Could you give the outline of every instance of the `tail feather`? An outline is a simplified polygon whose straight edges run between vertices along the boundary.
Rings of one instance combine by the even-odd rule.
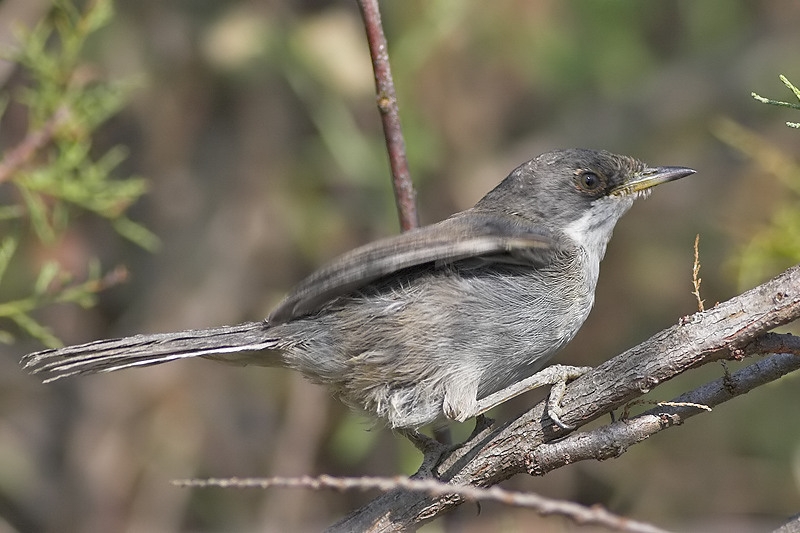
[[[42,375],[46,383],[73,375],[109,372],[126,368],[158,364],[178,359],[219,354],[227,354],[276,348],[279,340],[266,334],[270,327],[264,322],[250,322],[237,325],[201,330],[190,330],[174,333],[139,335],[123,338],[90,342],[85,344],[41,351],[25,355],[20,362],[28,373]],[[264,360],[262,364],[274,364],[274,361]]]

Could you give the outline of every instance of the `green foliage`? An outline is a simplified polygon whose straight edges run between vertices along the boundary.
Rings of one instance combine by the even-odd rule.
[[[774,274],[794,264],[800,263],[800,165],[791,157],[757,134],[730,120],[719,121],[715,129],[716,136],[739,151],[751,160],[761,172],[774,176],[780,188],[778,198],[772,208],[769,223],[755,232],[734,259],[735,268],[738,274],[739,285],[743,288],[750,287],[762,281],[766,277]]]
[[[28,132],[18,144],[6,150],[0,163],[0,186],[14,186],[20,194],[12,196],[20,202],[0,206],[0,230],[4,235],[0,248],[0,284],[23,241],[22,231],[29,226],[42,245],[54,245],[77,213],[88,212],[107,219],[119,234],[148,250],[155,250],[159,241],[149,230],[126,217],[126,210],[148,190],[145,180],[137,177],[116,178],[112,174],[126,156],[125,147],[117,146],[98,156],[91,140],[95,130],[124,105],[133,86],[129,81],[108,83],[82,61],[81,54],[90,35],[108,23],[113,15],[112,0],[95,0],[81,10],[68,0],[57,0],[48,16],[32,29],[16,28],[20,48],[2,55],[27,70],[26,85],[0,97],[0,117],[12,98],[24,107],[28,116]],[[30,295],[0,303],[0,319],[8,319],[24,332],[37,338],[49,346],[59,346],[59,341],[31,315],[36,310],[54,303],[75,303],[85,307],[93,305],[97,291],[122,280],[121,271],[117,270],[104,276],[98,264],[90,265],[88,279],[78,283],[57,262],[46,262],[40,268]],[[12,341],[10,332],[0,330],[0,341]]]
[[[781,107],[787,107],[800,110],[800,104],[798,104],[770,99],[759,95],[754,92],[750,95],[760,102]],[[800,90],[787,79],[784,75],[780,75],[779,78],[793,93],[796,98],[800,101]],[[792,122],[786,121],[787,126],[794,128],[800,128],[800,122]]]
[[[727,141],[747,155],[764,170],[774,175],[780,184],[782,193],[773,209],[769,224],[755,233],[742,250],[737,259],[740,285],[749,286],[762,279],[768,274],[793,264],[800,263],[800,166],[794,159],[752,133],[738,126],[728,124],[727,128]],[[753,92],[752,97],[758,101],[766,104],[800,110],[800,104],[781,101],[766,98]],[[781,74],[780,79],[800,101],[800,90]],[[800,128],[800,123],[786,121],[789,127]]]
[[[96,303],[96,293],[107,287],[121,282],[126,276],[126,271],[122,268],[118,268],[103,276],[98,262],[89,265],[88,280],[78,283],[74,283],[70,274],[61,268],[59,264],[53,261],[48,261],[41,268],[34,284],[32,292],[28,297],[0,303],[0,318],[11,320],[18,328],[41,341],[50,348],[62,345],[60,341],[31,315],[33,311],[55,303],[75,303],[87,309]],[[16,250],[17,242],[13,237],[6,237],[0,244],[0,285],[3,281],[3,276]],[[0,342],[10,343],[14,339],[8,331],[0,330]]]
[[[114,221],[124,218],[124,211],[147,190],[146,181],[140,178],[111,179],[111,173],[125,157],[124,147],[115,147],[96,159],[92,155],[92,132],[123,106],[132,87],[130,82],[106,83],[92,78],[96,76],[80,64],[80,54],[90,34],[106,24],[113,14],[111,0],[94,1],[83,14],[67,1],[58,1],[52,15],[32,30],[20,29],[17,35],[23,46],[10,58],[26,68],[31,77],[30,85],[21,90],[17,99],[29,109],[30,131],[27,140],[36,140],[38,136],[49,137],[53,144],[45,149],[41,145],[36,165],[19,166],[10,181],[21,190],[35,232],[43,242],[52,242],[68,221],[65,204],[71,204]],[[122,235],[151,250],[157,246],[157,239],[141,226],[130,232],[133,222],[127,221],[118,225],[130,229]],[[57,46],[49,46],[55,34]]]

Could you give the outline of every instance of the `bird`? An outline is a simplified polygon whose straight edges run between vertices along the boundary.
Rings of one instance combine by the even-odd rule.
[[[338,257],[297,284],[264,320],[214,328],[139,335],[35,352],[20,359],[25,370],[49,382],[79,374],[101,373],[197,357],[227,362],[294,369],[313,382],[327,386],[340,401],[397,429],[414,431],[426,425],[469,420],[534,387],[552,384],[548,414],[557,425],[567,428],[556,389],[562,394],[565,383],[591,368],[546,364],[576,335],[593,306],[600,265],[616,224],[638,198],[646,197],[654,186],[695,174],[695,169],[677,166],[651,167],[637,159],[600,150],[574,148],[546,152],[520,165],[472,207],[439,222],[367,244]]]

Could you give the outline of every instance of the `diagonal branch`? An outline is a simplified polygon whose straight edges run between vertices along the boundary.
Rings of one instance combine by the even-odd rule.
[[[599,366],[594,370],[569,385],[563,401],[565,423],[573,425],[584,424],[622,406],[684,371],[723,358],[741,358],[765,348],[770,351],[794,353],[787,337],[763,336],[767,331],[800,318],[800,266],[795,266],[768,282],[705,311],[683,318],[678,323]],[[437,479],[458,485],[492,486],[516,474],[535,471],[537,452],[542,444],[565,436],[567,432],[557,427],[547,418],[544,404],[540,403],[517,418],[498,427],[490,427],[478,432],[442,460],[435,472]],[[462,503],[463,497],[426,497],[399,489],[380,496],[333,526],[330,531],[399,531],[417,526]],[[757,380],[746,386],[733,378],[768,373],[775,379],[796,364],[796,355],[781,355],[768,358],[737,373],[722,382],[722,388],[716,382],[677,400],[714,404],[739,394],[758,384]],[[617,427],[655,422],[654,428],[661,428],[661,417],[653,417],[654,411],[680,417],[696,414],[696,407],[667,407],[649,411],[631,421],[620,422]],[[613,453],[615,443],[603,440]],[[574,435],[569,439],[581,439],[582,435]]]
[[[56,110],[54,114],[37,130],[29,133],[20,143],[11,150],[5,153],[0,161],[0,183],[12,178],[14,174],[34,157],[36,153],[49,143],[52,139],[55,132],[69,117],[70,113],[68,107],[62,106]]]
[[[604,460],[618,457],[630,447],[665,429],[679,425],[689,418],[708,411],[691,405],[716,406],[781,377],[800,368],[800,338],[787,335],[766,334],[755,341],[747,348],[750,355],[771,355],[732,374],[703,385],[668,402],[662,404],[629,420],[623,420],[583,433],[574,434],[556,442],[542,444],[534,449],[527,459],[527,470],[530,475],[543,475],[562,466],[586,459]]]

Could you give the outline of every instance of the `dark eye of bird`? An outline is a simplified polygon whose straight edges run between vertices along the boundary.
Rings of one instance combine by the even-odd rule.
[[[582,190],[588,192],[597,192],[603,185],[603,180],[596,173],[589,171],[583,171],[575,177],[578,187]]]

